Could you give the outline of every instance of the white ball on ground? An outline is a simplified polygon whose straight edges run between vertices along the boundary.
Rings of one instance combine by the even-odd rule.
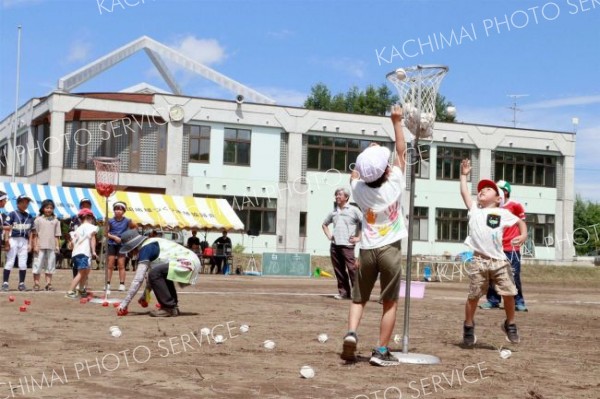
[[[328,339],[328,338],[327,334],[323,333],[322,333],[318,335],[318,341],[321,343],[325,343]]]
[[[275,347],[275,342],[271,340],[267,340],[263,342],[263,346],[267,349],[274,349]]]
[[[249,326],[247,325],[241,325],[239,328],[242,333],[248,332],[249,330]]]
[[[214,337],[214,342],[218,344],[220,344],[224,342],[224,337],[222,335],[218,335]]]
[[[406,71],[402,68],[397,68],[395,72],[396,74],[396,78],[401,81],[405,79],[406,79]]]
[[[210,333],[210,329],[205,327],[200,330],[200,334],[203,335],[204,335],[208,336]]]
[[[302,377],[307,379],[312,378],[315,376],[315,373],[313,368],[307,365],[306,365],[301,368],[300,373]]]
[[[120,337],[122,334],[121,330],[117,329],[118,330],[113,330],[111,333],[112,336],[116,338]]]
[[[500,357],[503,359],[507,359],[511,356],[512,352],[511,351],[507,349],[504,349],[500,351]]]

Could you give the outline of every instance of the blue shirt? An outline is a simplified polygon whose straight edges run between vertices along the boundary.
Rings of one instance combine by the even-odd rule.
[[[29,236],[33,226],[34,218],[26,212],[21,212],[20,210],[16,210],[9,213],[4,221],[4,226],[8,226],[12,228],[11,233],[11,237],[16,238],[16,237],[29,238]]]
[[[129,229],[130,219],[124,217],[122,220],[118,221],[114,218],[108,219],[109,230],[108,232],[113,235],[120,237],[123,233]],[[109,245],[120,245],[111,239],[109,239],[108,242]]]
[[[138,258],[138,262],[151,262],[158,258],[160,253],[160,248],[158,242],[153,242],[142,247],[139,253]]]

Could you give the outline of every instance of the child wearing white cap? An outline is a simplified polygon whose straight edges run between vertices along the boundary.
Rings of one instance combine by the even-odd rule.
[[[389,149],[373,144],[362,152],[357,158],[356,167],[351,176],[351,186],[353,198],[361,209],[363,214],[359,261],[360,267],[357,272],[355,284],[353,289],[348,321],[348,330],[343,342],[342,360],[355,361],[358,338],[356,332],[361,320],[366,303],[369,299],[376,280],[380,278],[381,292],[380,296],[383,306],[383,310],[377,347],[373,349],[370,364],[378,366],[392,366],[400,363],[390,352],[388,346],[395,323],[401,276],[401,257],[400,240],[408,236],[406,224],[401,211],[401,198],[405,185],[405,164],[404,159],[406,147],[402,125],[403,113],[401,107],[397,105],[392,108],[391,118],[395,134],[395,146],[396,154],[393,166],[388,164],[391,153]]]

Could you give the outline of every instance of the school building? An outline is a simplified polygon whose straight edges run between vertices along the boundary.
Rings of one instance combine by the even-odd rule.
[[[14,175],[17,182],[63,186],[93,187],[95,175],[92,159],[98,156],[118,157],[121,162],[120,185],[123,190],[163,194],[223,198],[230,202],[245,225],[245,231],[230,233],[234,245],[238,243],[255,252],[306,252],[316,255],[327,255],[329,246],[321,227],[324,218],[334,207],[334,192],[337,187],[349,187],[349,169],[359,153],[373,140],[391,147],[393,132],[390,118],[308,110],[303,108],[277,105],[267,97],[222,75],[147,37],[143,37],[60,79],[56,90],[45,96],[28,100],[19,110],[0,121],[0,175],[7,181]],[[418,151],[411,151],[422,160],[416,170],[415,220],[411,228],[414,239],[413,254],[433,255],[456,254],[465,250],[464,240],[467,234],[467,213],[459,193],[459,163],[464,158],[470,158],[473,169],[471,179],[472,193],[479,178],[505,179],[512,184],[514,198],[525,205],[530,239],[524,254],[543,260],[570,261],[575,253],[570,237],[573,228],[575,135],[571,133],[458,123],[436,123],[433,140],[421,144]],[[77,86],[141,49],[147,52],[171,89],[171,94],[143,83],[121,92],[83,93],[73,91]],[[165,59],[175,62],[231,90],[231,100],[192,97],[182,93],[165,63]],[[207,239],[212,242],[220,233],[210,232]],[[17,127],[15,147],[13,134],[15,123]],[[249,239],[248,230],[259,237]],[[408,212],[408,190],[404,210]]]

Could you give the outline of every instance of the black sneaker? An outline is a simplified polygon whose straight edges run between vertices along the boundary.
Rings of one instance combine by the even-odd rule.
[[[343,350],[341,356],[342,359],[348,361],[356,361],[356,354],[357,344],[358,338],[356,332],[348,332],[345,336],[343,342]]]
[[[463,325],[463,344],[468,347],[470,347],[474,346],[477,341],[477,338],[475,334],[475,325],[471,326]]]
[[[507,341],[508,341],[514,344],[518,344],[520,342],[520,338],[518,332],[518,330],[516,324],[507,324],[507,320],[505,320],[505,321],[501,326],[503,332],[505,333]]]
[[[385,367],[390,366],[395,366],[400,364],[399,360],[394,356],[390,352],[387,347],[383,353],[380,350],[376,349],[373,350],[372,355],[369,361],[372,365]]]

